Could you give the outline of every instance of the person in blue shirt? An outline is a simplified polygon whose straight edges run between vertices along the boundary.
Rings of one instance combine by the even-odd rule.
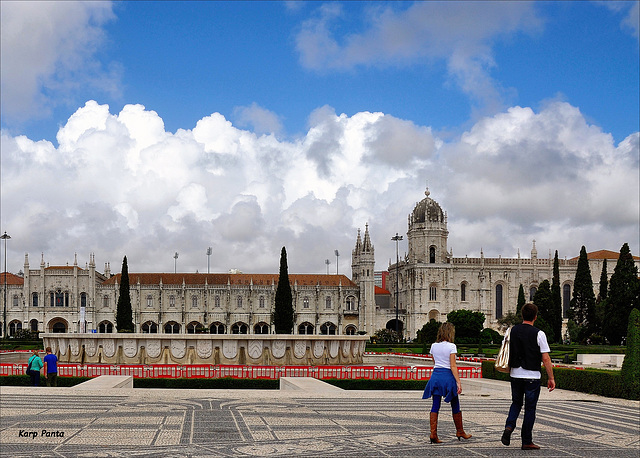
[[[46,354],[44,358],[44,371],[46,379],[46,385],[49,387],[54,386],[52,387],[57,387],[57,358],[52,352],[51,347],[46,347]]]
[[[38,350],[33,350],[33,354],[28,361],[27,372],[30,377],[31,384],[34,386],[39,386],[40,380],[40,371],[43,367],[43,363],[40,357],[39,358]]]

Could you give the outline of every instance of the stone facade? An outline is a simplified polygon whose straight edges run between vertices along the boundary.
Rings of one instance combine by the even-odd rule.
[[[363,234],[358,230],[352,257],[352,279],[342,275],[290,275],[295,313],[295,334],[337,335],[372,334],[381,328],[395,329],[396,312],[405,338],[415,338],[417,331],[432,318],[442,322],[452,310],[465,309],[485,313],[487,327],[497,327],[497,320],[506,313],[515,311],[519,286],[523,285],[527,299],[532,298],[539,284],[545,279],[552,280],[553,254],[540,258],[533,241],[530,257],[484,258],[454,257],[448,247],[447,215],[427,190],[425,198],[409,213],[407,234],[408,251],[399,261],[388,266],[389,276],[385,276],[388,292],[375,285],[375,251],[367,225]],[[278,274],[129,273],[132,306],[136,333],[195,334],[272,334],[271,318],[278,278]],[[121,274],[111,275],[109,263],[105,265],[104,273],[97,272],[93,253],[84,268],[79,267],[76,256],[72,266],[48,266],[42,256],[38,269],[32,269],[25,254],[24,275],[0,274],[0,284],[6,283],[7,333],[12,336],[19,328],[48,332],[115,333],[115,319]],[[559,259],[562,302],[565,316],[573,290],[577,259]],[[603,259],[608,259],[608,274],[613,273],[618,253],[604,250],[588,254],[595,291],[597,295]]]

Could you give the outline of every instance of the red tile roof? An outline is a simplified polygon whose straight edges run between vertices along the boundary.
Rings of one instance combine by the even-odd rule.
[[[619,256],[619,252],[612,251],[608,250],[599,250],[593,252],[587,253],[587,259],[591,260],[593,259],[597,259],[618,260]],[[635,261],[640,260],[640,257],[636,256],[632,256]],[[573,260],[578,260],[580,256],[570,259]]]
[[[23,285],[24,283],[24,278],[8,272],[6,272],[6,284],[9,285]],[[4,285],[5,283],[5,272],[4,272],[0,274],[0,284]]]
[[[276,274],[228,274],[172,273],[129,273],[129,282],[131,286],[138,284],[159,284],[161,280],[163,284],[180,285],[184,282],[187,285],[204,285],[205,281],[209,285],[251,285],[277,285],[280,276]],[[296,284],[300,286],[331,286],[356,287],[355,283],[343,275],[290,274],[289,279],[292,286]],[[121,274],[116,274],[102,284],[111,284],[120,283]]]

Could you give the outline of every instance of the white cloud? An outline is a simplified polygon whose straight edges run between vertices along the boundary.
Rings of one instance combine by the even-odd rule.
[[[118,70],[117,65],[105,70],[93,57],[104,41],[102,26],[114,17],[111,2],[21,1],[4,1],[0,3],[1,13],[1,77],[2,109],[5,123],[18,122],[25,119],[46,115],[55,102],[47,94],[55,91],[57,100],[81,86],[90,86],[110,93],[117,92]]]
[[[282,124],[279,116],[273,112],[262,107],[261,107],[254,102],[249,106],[236,107],[234,110],[234,115],[236,118],[236,124],[240,127],[252,127],[253,131],[256,135],[269,134],[279,134],[282,130]]]
[[[381,66],[410,65],[418,62],[430,63],[437,59],[446,61],[451,75],[463,91],[472,97],[480,106],[493,112],[501,107],[504,90],[490,77],[490,69],[495,65],[491,48],[494,41],[501,37],[521,32],[531,32],[540,28],[542,21],[531,2],[478,2],[466,3],[464,8],[453,8],[445,2],[417,2],[402,11],[393,6],[373,4],[364,20],[364,32],[340,34],[339,24],[348,19],[340,6],[335,4],[324,4],[317,9],[315,16],[305,21],[296,37],[296,45],[302,63],[305,67],[322,72],[330,70],[348,70],[358,66]]]
[[[634,132],[616,146],[611,135],[586,121],[579,109],[563,102],[551,102],[538,112],[526,107],[516,107],[480,120],[458,139],[444,141],[435,137],[430,128],[381,113],[336,114],[330,106],[311,113],[307,135],[291,142],[239,129],[217,112],[200,120],[194,129],[166,132],[161,117],[139,105],[127,105],[117,114],[91,100],[76,111],[58,133],[59,147],[2,132],[2,224],[12,237],[9,252],[10,272],[20,269],[24,251],[38,258],[41,251],[51,264],[65,264],[77,252],[80,259],[95,251],[98,264],[109,261],[115,270],[126,254],[132,271],[173,271],[173,252],[179,251],[178,269],[190,272],[206,269],[205,248],[213,246],[212,271],[226,271],[233,267],[248,272],[277,272],[280,248],[286,245],[292,272],[326,272],[325,259],[330,259],[334,270],[333,249],[341,251],[339,272],[350,274],[350,253],[358,230],[368,222],[380,270],[396,255],[391,235],[406,232],[407,217],[428,183],[432,197],[449,213],[449,242],[456,256],[478,255],[482,246],[486,256],[528,256],[534,238],[541,256],[558,248],[561,257],[578,255],[579,248],[616,250],[628,241],[634,254],[638,254],[639,189],[639,134]]]

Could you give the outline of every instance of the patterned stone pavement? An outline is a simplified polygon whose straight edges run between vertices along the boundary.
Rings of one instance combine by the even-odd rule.
[[[423,401],[419,391],[351,391],[324,393],[309,393],[297,391],[231,390],[180,390],[116,389],[97,392],[58,388],[0,387],[0,456],[28,456],[77,457],[165,456],[174,457],[201,456],[221,457],[240,456],[371,457],[442,456],[619,456],[638,457],[640,453],[640,403],[580,394],[559,390],[541,395],[533,440],[544,448],[540,451],[526,452],[519,449],[519,429],[513,434],[511,447],[504,447],[499,441],[509,403],[508,383],[493,381],[463,380],[464,393],[461,400],[466,430],[474,436],[466,442],[457,442],[448,404],[444,405],[440,417],[439,436],[446,442],[441,445],[428,444],[430,401]]]

